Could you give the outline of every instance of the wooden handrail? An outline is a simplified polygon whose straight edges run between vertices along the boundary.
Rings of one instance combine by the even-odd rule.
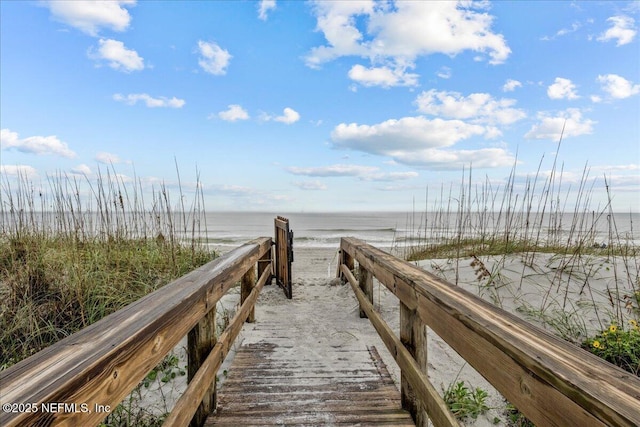
[[[470,293],[356,238],[343,238],[341,242],[342,260],[353,268],[353,258],[359,263],[360,268],[370,272],[424,322],[455,350],[528,418],[537,425],[564,426],[640,426],[640,378],[606,362],[594,355],[518,318]]]
[[[271,250],[272,239],[266,237],[256,239],[195,270],[82,330],[60,341],[0,373],[0,404],[20,404],[19,411],[0,411],[0,424],[4,427],[30,425],[96,425],[109,414],[103,411],[107,407],[114,409],[122,400],[206,314],[214,308],[219,299]]]
[[[218,337],[218,341],[196,375],[189,384],[187,389],[178,400],[174,408],[162,425],[169,426],[180,426],[187,425],[205,395],[208,387],[215,379],[217,371],[226,357],[228,352],[254,307],[260,292],[265,284],[271,277],[271,264],[266,269],[249,295],[223,333]]]
[[[417,391],[422,398],[427,411],[436,425],[458,426],[459,424],[425,374],[421,370],[416,361],[387,324],[375,311],[366,294],[360,289],[357,281],[347,266],[342,263],[341,270],[352,287],[361,307],[368,317],[388,349],[411,383],[413,389]]]

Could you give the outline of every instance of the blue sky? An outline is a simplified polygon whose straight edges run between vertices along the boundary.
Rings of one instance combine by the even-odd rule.
[[[614,210],[637,211],[640,206],[640,2],[486,1],[479,2],[309,1],[221,1],[205,2],[133,1],[86,2],[76,1],[1,1],[0,75],[1,169],[5,186],[22,175],[46,190],[48,177],[58,174],[94,179],[99,171],[112,170],[124,181],[135,180],[146,192],[163,184],[175,190],[178,164],[183,192],[194,190],[197,170],[208,210],[311,211],[356,210],[412,210],[412,203],[423,207],[428,187],[431,207],[440,189],[459,185],[463,169],[472,169],[472,182],[502,188],[514,167],[517,191],[540,170],[540,188],[550,172],[563,125],[565,133],[557,159],[567,195],[578,189],[586,166],[594,210],[605,203],[605,176],[612,192]]]

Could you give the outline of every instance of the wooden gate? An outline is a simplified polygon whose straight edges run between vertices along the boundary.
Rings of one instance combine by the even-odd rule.
[[[292,281],[291,264],[293,261],[293,232],[289,228],[289,219],[279,216],[275,220],[275,247],[276,245],[275,258],[276,263],[275,274],[276,280],[279,286],[283,288],[284,292],[288,299],[292,299]]]

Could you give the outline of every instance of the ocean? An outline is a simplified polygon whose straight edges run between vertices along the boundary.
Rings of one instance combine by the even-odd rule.
[[[0,231],[4,233],[25,227],[28,231],[45,229],[51,233],[104,235],[123,231],[125,237],[153,236],[173,230],[182,241],[190,241],[192,237],[199,238],[215,249],[229,250],[257,237],[274,237],[274,219],[279,215],[288,218],[294,234],[294,247],[338,249],[341,237],[356,237],[385,250],[394,249],[402,251],[407,248],[446,241],[461,234],[462,238],[489,237],[505,238],[508,230],[510,241],[524,239],[529,241],[548,242],[556,245],[583,244],[603,246],[619,243],[640,246],[640,213],[597,214],[593,212],[586,213],[542,214],[518,212],[474,212],[461,214],[453,212],[339,212],[325,213],[297,212],[293,213],[243,212],[215,212],[199,213],[196,222],[192,213],[173,212],[170,217],[158,214],[109,211],[109,215],[101,215],[95,212],[65,212],[63,216],[56,212],[42,212],[38,213],[5,211],[0,210]]]
[[[467,237],[490,235],[498,230],[498,236],[508,228],[515,238],[525,236],[542,241],[551,240],[563,244],[587,237],[589,244],[606,245],[618,241],[640,245],[640,233],[637,227],[640,220],[640,213],[617,213],[612,216],[591,214],[529,215],[517,213],[508,218],[503,214],[485,212],[468,215],[410,212],[270,213],[242,212],[208,212],[206,216],[206,227],[201,227],[201,233],[209,244],[216,247],[235,247],[259,236],[274,236],[274,218],[279,215],[288,218],[294,234],[294,247],[325,248],[338,248],[341,237],[350,236],[359,238],[370,244],[383,248],[399,248],[437,241],[455,236],[460,228],[464,230],[463,235]]]

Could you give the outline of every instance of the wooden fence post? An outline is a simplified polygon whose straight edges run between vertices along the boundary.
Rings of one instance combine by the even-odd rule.
[[[367,297],[370,303],[373,305],[373,277],[371,273],[367,270],[360,263],[359,268],[359,285],[363,292]],[[365,311],[360,306],[360,318],[367,318]]]
[[[247,299],[254,287],[256,282],[256,274],[255,267],[253,266],[243,275],[241,283],[241,305]],[[247,319],[247,323],[255,323],[255,307],[253,307]]]
[[[188,334],[188,381],[190,382],[217,342],[216,331],[216,305],[200,320],[198,324],[191,329]],[[199,427],[203,426],[208,415],[212,413],[216,407],[216,381],[213,381],[193,417],[190,424],[191,427]]]
[[[422,322],[416,310],[412,310],[400,301],[400,340],[416,361],[424,374],[427,375],[427,333],[425,324]],[[410,413],[415,422],[417,427],[426,427],[428,424],[428,418],[425,411],[411,386],[403,374],[401,372],[401,397],[402,407]]]
[[[258,264],[258,269],[257,276],[258,278],[262,276],[263,272],[271,265],[272,261],[272,249],[268,251],[259,259]],[[272,279],[268,279],[266,284],[270,284]],[[274,271],[273,267],[272,266],[272,271]]]
[[[346,281],[346,278],[342,272],[341,274],[340,268],[342,264],[346,265],[349,270],[353,272],[354,266],[355,264],[354,259],[350,254],[345,251],[341,249],[340,252],[339,258],[338,269],[339,276],[341,279]]]

